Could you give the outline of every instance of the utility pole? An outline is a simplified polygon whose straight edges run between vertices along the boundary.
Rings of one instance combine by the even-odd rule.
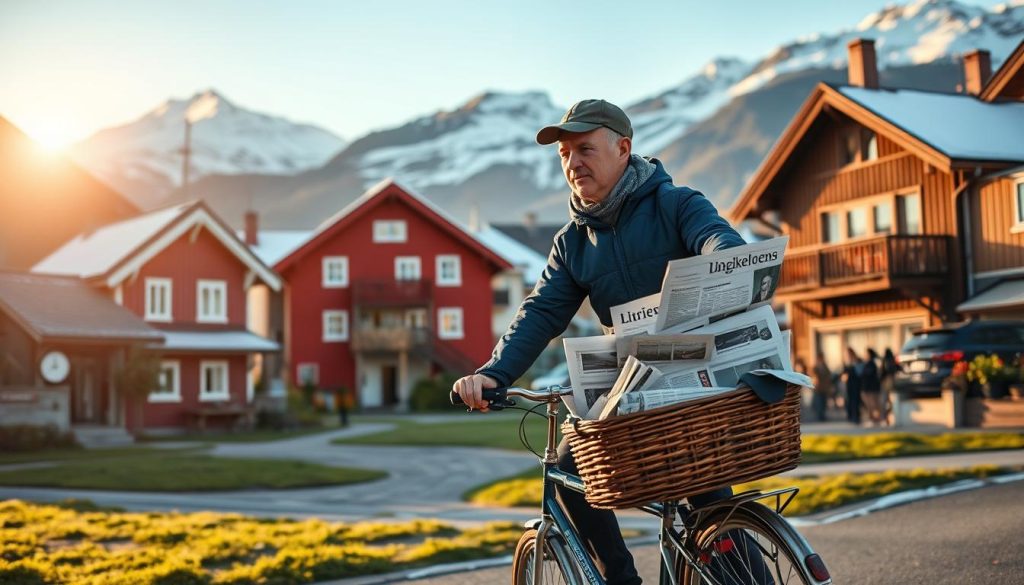
[[[183,157],[182,170],[182,187],[184,195],[184,199],[187,200],[188,196],[190,161],[191,150],[190,145],[192,123],[186,115],[185,122],[185,133],[184,144],[180,151]]]

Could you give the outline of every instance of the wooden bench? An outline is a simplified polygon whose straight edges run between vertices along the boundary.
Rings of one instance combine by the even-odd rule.
[[[228,427],[232,429],[243,428],[252,428],[254,411],[249,406],[234,404],[223,404],[206,406],[190,409],[186,411],[190,424],[203,433],[206,429],[208,420],[215,419],[227,419],[229,423]]]

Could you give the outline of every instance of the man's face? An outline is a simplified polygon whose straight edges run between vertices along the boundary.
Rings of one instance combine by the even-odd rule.
[[[767,275],[762,278],[761,283],[760,290],[762,298],[765,298],[768,294],[771,286],[772,280],[771,275]]]
[[[559,137],[558,148],[564,175],[573,192],[590,204],[597,203],[604,200],[618,181],[624,171],[630,155],[631,143],[629,138],[612,139],[612,134],[602,127],[586,133],[576,133],[562,132]]]

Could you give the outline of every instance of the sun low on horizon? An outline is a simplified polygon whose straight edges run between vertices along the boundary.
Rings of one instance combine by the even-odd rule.
[[[62,120],[46,117],[39,119],[29,119],[19,120],[20,123],[16,123],[20,130],[33,140],[42,152],[50,154],[57,154],[64,153],[77,141],[81,138],[74,127]]]

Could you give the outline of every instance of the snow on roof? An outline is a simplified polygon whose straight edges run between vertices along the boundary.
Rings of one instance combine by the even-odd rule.
[[[122,221],[106,225],[94,231],[82,234],[70,241],[35,265],[31,270],[36,273],[70,275],[88,278],[105,274],[126,256],[140,246],[156,233],[164,228],[195,203],[185,203]]]
[[[248,246],[266,265],[272,266],[306,242],[314,232],[310,230],[264,230],[259,232],[257,246]],[[237,230],[238,237],[244,241],[244,230]]]
[[[215,352],[275,352],[281,349],[278,343],[255,334],[249,331],[162,331],[165,341],[161,344],[155,344],[153,347],[165,350]]]
[[[474,235],[479,241],[506,259],[522,271],[524,284],[531,286],[538,280],[547,264],[547,258],[539,254],[530,248],[490,225],[486,225]]]
[[[906,90],[869,89],[843,86],[836,90],[954,159],[997,161],[1024,161],[1024,103],[986,103],[973,96]]]

